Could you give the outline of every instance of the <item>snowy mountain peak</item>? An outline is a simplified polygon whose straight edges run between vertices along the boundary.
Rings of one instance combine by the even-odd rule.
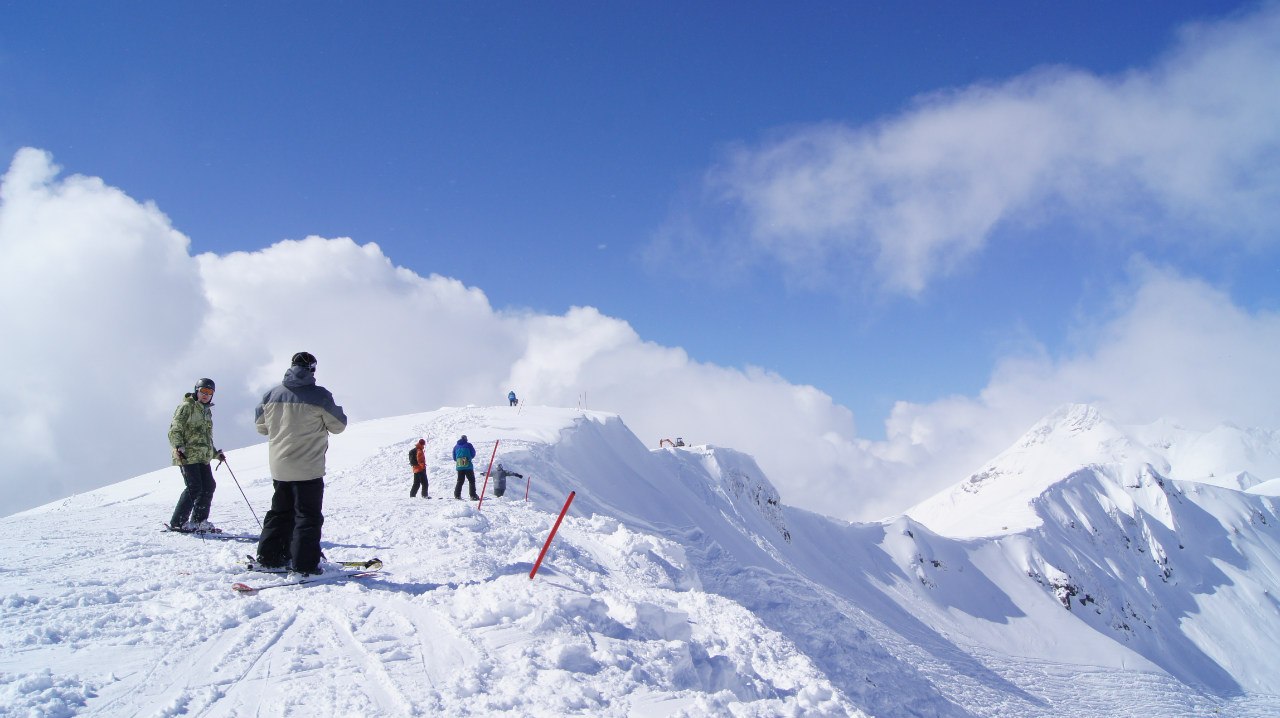
[[[1065,406],[1046,416],[1009,448],[959,484],[909,509],[907,513],[940,533],[959,537],[997,535],[1036,527],[1042,521],[1033,508],[1034,500],[1057,482],[1070,479],[1079,469],[1089,466],[1118,466],[1120,474],[1136,476],[1148,470],[1167,475],[1168,463],[1160,453],[1139,441],[1092,406],[1074,404]]]
[[[1083,467],[1105,467],[1104,475],[1113,477],[1117,487],[1151,484],[1145,477],[1155,476],[1243,490],[1280,477],[1280,432],[1222,424],[1206,432],[1190,431],[1166,419],[1142,426],[1121,426],[1093,406],[1070,403],[1044,417],[1006,451],[951,488],[909,509],[908,513],[938,532],[955,537],[1000,535],[1035,528],[1043,522],[1035,507],[1035,500],[1056,483],[1071,479]]]
[[[1025,447],[1050,441],[1056,436],[1083,434],[1093,431],[1109,423],[1095,407],[1085,404],[1067,404],[1046,416],[1024,435],[1016,445]]]

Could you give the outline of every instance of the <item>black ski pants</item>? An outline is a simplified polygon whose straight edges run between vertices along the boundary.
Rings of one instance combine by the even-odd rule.
[[[413,484],[410,495],[412,497],[417,496],[417,491],[421,488],[423,498],[429,498],[429,494],[428,477],[426,471],[413,473]]]
[[[473,469],[459,469],[457,472],[457,480],[454,493],[455,499],[460,499],[464,480],[468,482],[469,496],[471,500],[478,500],[475,483],[475,475]]]
[[[319,565],[321,529],[323,522],[322,508],[324,488],[323,477],[306,481],[273,481],[274,491],[270,509],[265,516],[258,548],[258,559],[265,566],[283,566],[291,564],[294,570],[306,572],[315,570]]]
[[[179,466],[185,485],[176,505],[169,526],[180,529],[186,521],[199,522],[206,521],[209,515],[212,499],[216,486],[209,463],[193,463]]]

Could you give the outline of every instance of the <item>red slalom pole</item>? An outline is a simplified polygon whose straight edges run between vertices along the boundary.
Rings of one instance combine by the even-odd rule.
[[[485,474],[485,478],[477,507],[477,511],[481,510],[489,478],[497,448],[500,440],[495,440],[495,444],[488,467]]]
[[[547,539],[530,573],[530,580],[534,578],[547,551],[551,542],[555,535],[576,494],[576,491],[571,491],[554,525],[551,530]]]

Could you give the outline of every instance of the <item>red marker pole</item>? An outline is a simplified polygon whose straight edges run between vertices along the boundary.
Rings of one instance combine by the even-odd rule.
[[[526,491],[524,499],[527,503],[529,493],[529,489],[531,484],[531,477],[525,477],[526,483]]]
[[[497,448],[500,440],[495,440],[495,444],[488,467],[486,470],[484,483],[480,494],[480,498],[477,507],[477,511],[481,510],[489,478]]]
[[[576,494],[576,491],[571,491],[545,543],[530,573],[530,580],[534,578],[547,551],[551,542],[554,537]]]

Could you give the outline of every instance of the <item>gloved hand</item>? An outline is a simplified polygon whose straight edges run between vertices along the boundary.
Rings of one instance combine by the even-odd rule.
[[[216,456],[217,460],[221,463],[225,463],[226,459],[224,452],[218,451]]]
[[[186,461],[186,457],[185,453],[181,447],[175,447],[174,452],[177,459],[181,461]]]

